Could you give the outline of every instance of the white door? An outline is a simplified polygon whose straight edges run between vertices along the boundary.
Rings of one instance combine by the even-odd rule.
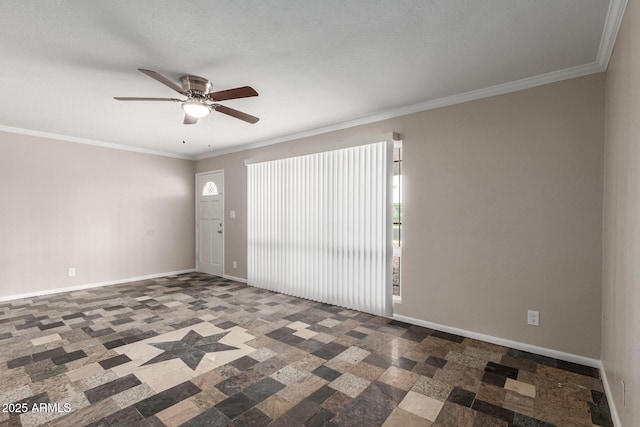
[[[223,242],[224,220],[223,194],[224,176],[223,171],[196,174],[196,229],[197,251],[196,270],[202,272],[218,276],[223,276]]]

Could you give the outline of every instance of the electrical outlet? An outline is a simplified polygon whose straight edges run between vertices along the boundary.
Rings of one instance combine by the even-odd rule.
[[[74,268],[69,268],[68,271],[68,276],[71,277],[75,277],[76,275],[76,269]]]
[[[237,269],[237,262],[235,261],[233,261],[233,268],[236,269]]]
[[[539,311],[529,310],[528,313],[528,324],[530,325],[539,326]]]
[[[230,210],[230,218],[235,219],[236,217],[236,212],[234,210]]]

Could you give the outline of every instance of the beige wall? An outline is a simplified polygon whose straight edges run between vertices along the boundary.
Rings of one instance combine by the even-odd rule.
[[[617,410],[623,426],[640,426],[640,284],[640,3],[629,0],[606,76],[605,139],[605,171],[603,253],[603,300],[602,359]],[[621,380],[626,383],[626,407],[623,403]]]
[[[194,162],[36,137],[0,132],[0,297],[110,281],[194,268]],[[77,268],[77,277],[68,278],[68,267]]]
[[[246,278],[246,178],[245,159],[322,148],[340,141],[356,141],[389,131],[399,132],[404,142],[404,242],[402,303],[394,311],[406,316],[594,358],[600,357],[601,274],[601,237],[603,174],[603,75],[599,74],[444,108],[414,114],[294,141],[198,161],[197,172],[225,169],[226,197],[225,274]],[[526,309],[540,310],[541,326],[535,327],[526,324]],[[236,210],[236,219],[229,219],[228,210]],[[232,269],[232,261],[238,261],[238,269]]]
[[[384,132],[397,131],[404,140],[404,215],[403,300],[394,310],[405,316],[599,359],[600,353],[602,180],[603,173],[603,75],[594,75],[491,98],[410,115],[294,141],[198,161],[194,168],[199,172],[224,169],[226,190],[225,274],[246,278],[246,159],[322,149],[341,142],[349,146]],[[0,265],[0,297],[194,268],[194,213],[193,184],[194,162],[0,132]],[[541,311],[541,327],[526,326],[526,309]],[[76,278],[66,277],[69,266],[78,269]],[[236,210],[236,219],[228,218],[229,210]]]

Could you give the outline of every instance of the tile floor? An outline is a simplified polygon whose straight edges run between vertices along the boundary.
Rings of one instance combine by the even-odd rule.
[[[0,426],[267,426],[515,426],[519,427],[612,425],[603,385],[595,369],[349,310],[278,294],[200,273],[193,273],[103,288],[0,303],[0,399]]]

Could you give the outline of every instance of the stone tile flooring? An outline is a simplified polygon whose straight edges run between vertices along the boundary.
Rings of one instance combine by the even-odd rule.
[[[270,292],[197,272],[103,288],[0,303],[0,387],[0,426],[267,426],[515,426],[519,427],[612,425],[603,385],[595,369],[345,309]]]

